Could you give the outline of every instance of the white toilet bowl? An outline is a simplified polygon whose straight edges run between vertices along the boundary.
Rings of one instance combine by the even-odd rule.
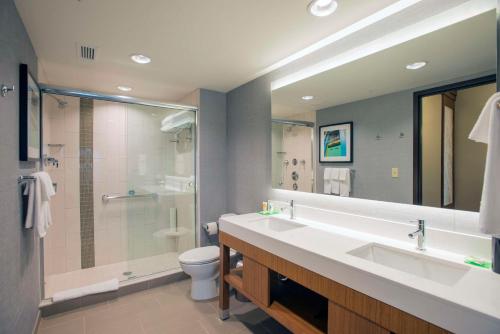
[[[205,246],[187,251],[178,256],[179,262],[184,272],[191,276],[192,281],[191,290],[191,296],[193,300],[205,300],[215,298],[218,294],[217,279],[219,275],[219,246]],[[236,254],[233,250],[230,255],[234,255]]]

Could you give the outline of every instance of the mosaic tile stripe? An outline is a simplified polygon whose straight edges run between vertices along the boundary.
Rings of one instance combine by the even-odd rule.
[[[80,158],[80,213],[81,263],[82,269],[93,267],[95,266],[94,228],[94,214],[93,175],[93,100],[80,98],[80,132],[79,136]]]

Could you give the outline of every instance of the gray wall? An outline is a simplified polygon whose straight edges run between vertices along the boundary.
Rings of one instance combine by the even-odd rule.
[[[7,97],[0,97],[0,276],[0,333],[18,334],[31,333],[36,321],[40,299],[39,245],[33,231],[24,230],[21,225],[20,196],[17,181],[18,175],[30,173],[34,170],[34,163],[20,163],[18,158],[19,118],[19,93],[17,89],[14,93],[10,93]],[[27,63],[33,75],[37,75],[37,58],[25,29],[12,0],[0,0],[0,83],[19,86],[18,81],[19,63]]]
[[[226,94],[202,89],[200,89],[199,104],[200,109],[199,114],[199,165],[203,167],[199,169],[199,187],[198,191],[199,201],[199,209],[198,207],[200,225],[212,221],[217,221],[220,215],[226,212],[227,208],[226,186],[227,182],[226,177],[227,146],[226,105]],[[217,238],[209,238],[201,225],[200,236],[200,244],[205,245],[211,242],[215,244]]]
[[[245,213],[258,211],[261,202],[268,199],[268,194],[271,187],[271,95],[269,78],[265,76],[254,80],[229,92],[227,96],[227,119],[228,135],[227,156],[228,160],[227,183],[228,210],[237,213]]]
[[[412,204],[413,200],[413,105],[413,91],[404,91],[319,110],[316,114],[316,138],[319,126],[353,121],[353,163],[328,163],[316,164],[316,186],[317,192],[323,193],[323,175],[325,167],[347,167],[355,170],[352,180],[352,197]],[[393,167],[399,168],[399,178],[391,178],[391,171]],[[316,150],[318,150],[318,143],[315,139]],[[404,137],[400,139],[400,133],[404,133]],[[377,135],[381,135],[381,139],[377,140]]]

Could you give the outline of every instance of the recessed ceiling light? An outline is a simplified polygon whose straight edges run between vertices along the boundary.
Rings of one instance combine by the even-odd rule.
[[[406,65],[406,69],[411,70],[416,70],[422,68],[427,65],[427,62],[425,61],[418,61],[420,62],[416,62]]]
[[[307,96],[303,96],[302,99],[305,100],[311,100],[315,97],[314,96],[308,95]]]
[[[135,62],[141,64],[147,64],[151,62],[151,58],[145,55],[141,54],[134,54],[129,57]]]
[[[132,90],[132,88],[127,86],[121,86],[121,85],[117,87],[120,90],[126,92],[128,92]]]
[[[324,17],[332,14],[337,9],[338,5],[337,1],[331,0],[314,0],[310,2],[308,6],[308,10],[310,13],[312,15],[320,17]]]

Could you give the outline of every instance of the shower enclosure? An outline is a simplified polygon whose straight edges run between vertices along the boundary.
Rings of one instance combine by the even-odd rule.
[[[56,195],[51,202],[53,224],[43,242],[44,297],[49,298],[56,292],[116,278],[123,281],[179,270],[178,254],[196,246],[195,212],[196,184],[196,108],[183,106],[144,102],[136,100],[57,90],[43,89],[43,167],[51,176],[57,187]]]
[[[299,191],[304,192],[314,192],[313,140],[313,136],[314,123],[306,121],[282,119],[272,119],[272,187],[276,189],[282,189]]]

